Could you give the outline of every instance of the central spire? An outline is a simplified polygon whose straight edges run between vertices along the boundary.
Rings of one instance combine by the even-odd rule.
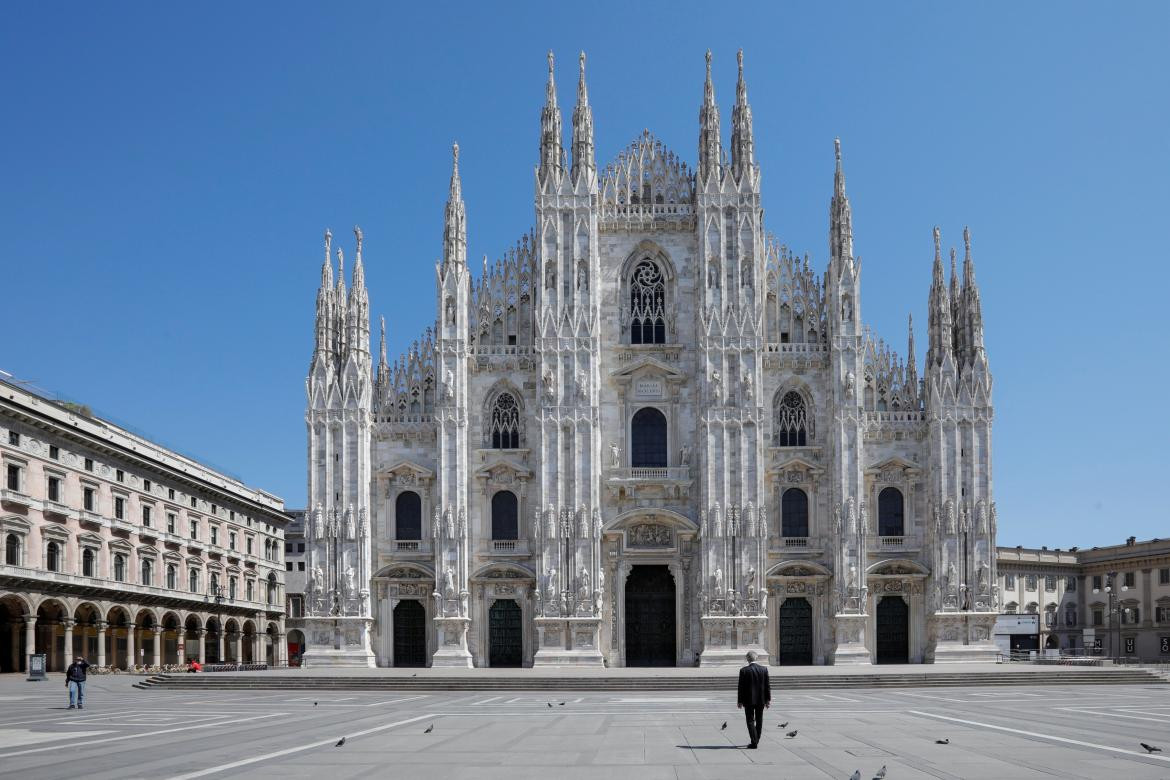
[[[456,142],[452,148],[453,159],[449,195],[445,212],[444,237],[444,265],[450,264],[465,265],[467,245],[465,207],[461,193],[461,183],[459,171],[459,147]]]
[[[554,56],[551,50],[547,54],[548,66],[548,78],[546,90],[546,102],[541,114],[541,134],[539,180],[543,183],[548,181],[550,176],[559,177],[563,167],[562,124],[561,112],[557,103],[554,73]]]
[[[573,115],[572,164],[571,175],[575,182],[582,173],[591,173],[596,171],[592,110],[589,105],[585,77],[585,54],[582,50],[579,55],[579,77],[577,95],[577,102]]]
[[[743,50],[737,52],[738,74],[735,105],[732,113],[733,130],[731,146],[732,166],[734,175],[738,179],[751,170],[754,163],[754,144],[752,124],[752,111],[747,99],[747,89],[744,77]]]
[[[712,174],[719,175],[721,151],[719,111],[715,101],[711,71],[712,55],[709,48],[706,53],[706,76],[704,88],[704,97],[699,116],[700,128],[698,163],[698,180],[701,186]]]

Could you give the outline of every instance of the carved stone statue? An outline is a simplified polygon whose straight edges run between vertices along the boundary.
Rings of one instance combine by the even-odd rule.
[[[577,388],[580,398],[584,400],[588,399],[589,392],[588,379],[588,372],[584,369],[578,369],[576,376]]]
[[[578,261],[577,286],[577,290],[581,291],[588,292],[589,288],[589,276],[588,265],[585,260]]]
[[[587,603],[589,598],[590,592],[591,579],[586,569],[582,567],[578,576],[577,598],[579,603]]]
[[[712,289],[719,289],[719,267],[717,261],[712,261],[708,267],[708,286]]]
[[[621,448],[615,443],[611,441],[610,446],[611,466],[613,468],[620,468],[621,462]]]
[[[717,368],[712,371],[711,378],[713,396],[716,401],[720,400],[722,396],[722,377],[720,372]]]
[[[845,397],[849,399],[853,398],[855,394],[855,376],[852,372],[848,372],[845,377],[844,382],[844,389]]]
[[[454,381],[453,372],[448,368],[444,375],[444,386],[443,391],[444,397],[448,400],[453,399],[454,395]]]
[[[556,277],[555,263],[551,261],[546,262],[545,275],[545,285],[547,289],[555,289]]]
[[[356,591],[355,582],[355,569],[350,565],[345,572],[345,585],[347,597],[353,597]]]
[[[453,570],[449,566],[444,570],[443,579],[443,598],[450,599],[454,598],[455,594]]]
[[[684,466],[689,466],[691,457],[691,448],[689,444],[683,444],[680,454],[680,464]]]
[[[957,578],[957,571],[953,561],[948,564],[946,572],[946,577],[944,581],[944,585],[948,590],[952,588]]]
[[[748,400],[752,400],[754,396],[754,381],[751,372],[744,372],[743,381],[745,397]]]
[[[723,575],[721,568],[717,567],[713,575],[713,586],[712,590],[717,598],[722,598],[724,594]]]
[[[455,305],[454,298],[449,297],[446,301],[446,320],[448,325],[455,325],[456,317]]]
[[[556,393],[556,375],[552,368],[546,370],[543,376],[545,394],[550,400],[555,399]]]
[[[857,591],[858,583],[857,568],[855,564],[850,564],[848,572],[848,588],[850,593],[854,593]]]

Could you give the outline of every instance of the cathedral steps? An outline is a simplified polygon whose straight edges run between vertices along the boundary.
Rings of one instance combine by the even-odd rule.
[[[141,689],[200,690],[275,690],[418,691],[727,691],[735,690],[737,678],[734,669],[723,675],[656,675],[649,670],[645,676],[499,676],[492,674],[427,675],[420,677],[408,677],[396,674],[360,676],[317,676],[310,674],[253,674],[155,675],[134,686]],[[1024,672],[1007,670],[1000,672],[878,672],[863,674],[811,674],[785,675],[772,669],[773,690],[845,690],[863,688],[899,688],[1068,685],[1166,684],[1170,681],[1147,669],[1056,669]]]

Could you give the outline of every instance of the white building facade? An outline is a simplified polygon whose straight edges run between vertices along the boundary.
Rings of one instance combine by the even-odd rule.
[[[189,661],[280,664],[285,658],[283,536],[286,521],[281,500],[93,415],[87,408],[56,402],[16,385],[0,381],[0,456],[4,480],[0,488],[0,672],[25,671],[29,653],[45,653],[49,671],[63,671],[75,654],[99,667],[156,669]]]
[[[467,225],[455,146],[441,260],[436,266],[436,320],[403,358],[387,361],[384,322],[381,353],[372,357],[360,230],[349,291],[340,249],[336,283],[327,232],[308,389],[309,483],[305,617],[307,664],[498,666],[559,665],[715,665],[738,663],[750,648],[777,665],[994,659],[991,632],[998,609],[991,457],[991,385],[968,234],[960,277],[953,249],[947,287],[938,229],[929,299],[929,345],[920,382],[911,331],[904,360],[862,326],[861,285],[839,143],[830,208],[828,264],[822,275],[766,232],[742,59],[725,150],[708,55],[694,170],[646,132],[605,169],[597,168],[582,54],[569,145],[565,148],[551,55],[534,185],[535,227],[493,265],[473,277],[467,258]]]

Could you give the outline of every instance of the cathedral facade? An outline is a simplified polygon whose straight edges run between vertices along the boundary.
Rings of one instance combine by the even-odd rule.
[[[968,233],[960,275],[953,249],[948,286],[937,228],[925,363],[919,379],[912,324],[904,359],[862,326],[861,265],[855,253],[839,142],[830,208],[828,265],[821,274],[766,232],[742,54],[727,150],[723,145],[708,53],[694,169],[645,132],[603,170],[595,164],[593,123],[582,55],[569,144],[565,146],[551,53],[535,180],[535,227],[477,277],[470,268],[456,145],[436,278],[435,321],[401,359],[387,360],[383,319],[380,355],[372,355],[360,229],[349,290],[340,248],[335,279],[328,232],[316,313],[315,345],[307,385],[308,466],[305,664],[380,666],[678,666],[738,664],[750,648],[775,665],[995,660],[992,628],[998,608],[991,460],[991,383]]]

